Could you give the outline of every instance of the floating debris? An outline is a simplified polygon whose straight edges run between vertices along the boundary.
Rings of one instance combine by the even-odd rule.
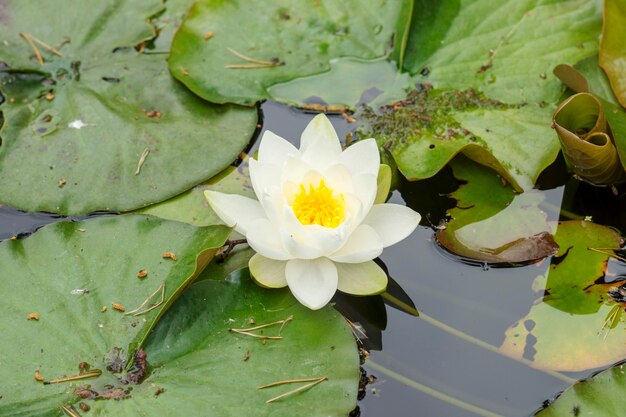
[[[174,253],[170,252],[165,252],[162,257],[166,259],[168,258],[171,259],[175,261],[177,260],[177,256]]]
[[[71,122],[68,125],[69,128],[78,129],[80,129],[87,126],[88,125],[81,120],[75,120]]]
[[[286,380],[279,381],[265,385],[257,387],[258,390],[282,385],[286,384],[306,382],[311,382],[308,384],[304,385],[280,395],[272,398],[266,401],[266,403],[270,403],[294,394],[312,387],[328,379],[325,375],[321,377],[311,378],[306,378]]]
[[[292,320],[293,320],[293,316],[290,316],[285,319],[248,328],[229,328],[228,331],[256,338],[263,339],[263,344],[265,344],[266,339],[279,340],[283,338],[281,335],[282,329],[284,328],[285,324]],[[270,336],[254,333],[251,332],[257,330],[269,327],[275,326],[277,325],[281,325],[276,336]]]
[[[70,405],[71,406],[65,406],[65,405],[61,407],[62,411],[67,415],[71,417],[81,417],[79,413]]]
[[[140,172],[142,167],[145,162],[146,159],[150,152],[149,148],[145,148],[140,157],[135,173],[135,175],[139,175]],[[159,115],[158,117],[160,117],[160,112]]]
[[[79,380],[100,376],[102,373],[102,371],[98,369],[94,369],[87,372],[81,373],[77,375],[68,376],[45,381],[42,383],[45,385],[74,381]]]
[[[126,309],[125,308],[123,305],[116,303],[112,303],[112,307],[117,310],[121,312],[125,312]]]
[[[147,372],[147,353],[142,349],[140,349],[135,353],[133,370],[129,371],[126,376],[125,380],[129,382],[134,384],[138,384],[143,379]]]
[[[40,319],[40,315],[38,313],[32,312],[34,313],[29,313],[27,316],[27,320],[34,320],[38,321]]]
[[[82,295],[87,294],[91,291],[89,289],[85,288],[77,288],[72,290],[69,292],[73,295]]]
[[[43,375],[42,377],[39,370],[36,370],[34,374],[35,379],[40,382],[43,382],[44,380]]]
[[[135,309],[125,313],[126,316],[131,314],[135,317],[148,312],[156,308],[161,305],[164,301],[165,287],[165,281],[163,281],[159,287],[138,307]],[[147,304],[149,300],[153,298],[161,290],[161,299],[157,302],[143,311],[138,311],[142,308]]]
[[[113,373],[118,373],[122,372],[126,363],[126,355],[124,355],[123,349],[118,347],[114,347],[106,354],[105,361],[107,370]]]

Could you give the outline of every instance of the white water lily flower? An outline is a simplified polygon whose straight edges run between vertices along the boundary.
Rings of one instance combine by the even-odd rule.
[[[418,213],[407,207],[395,204],[374,204],[377,193],[377,177],[380,165],[380,156],[375,139],[361,140],[343,151],[336,133],[326,115],[320,114],[312,120],[302,134],[300,150],[284,139],[268,131],[262,137],[257,160],[251,158],[249,166],[251,181],[258,200],[206,190],[205,195],[212,208],[224,222],[246,237],[249,245],[257,252],[249,262],[250,272],[256,282],[264,287],[277,288],[288,286],[295,297],[303,304],[312,309],[318,309],[326,305],[337,290],[356,295],[368,295],[383,292],[387,285],[387,274],[372,260],[381,254],[383,249],[405,238],[415,230],[421,218]]]

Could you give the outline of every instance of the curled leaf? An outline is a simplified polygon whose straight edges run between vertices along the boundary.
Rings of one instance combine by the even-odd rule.
[[[578,93],[565,100],[557,109],[553,117],[553,123],[561,144],[564,156],[571,170],[577,175],[595,184],[612,184],[621,180],[624,173],[616,148],[612,140],[605,116],[602,102],[596,97],[589,93]]]

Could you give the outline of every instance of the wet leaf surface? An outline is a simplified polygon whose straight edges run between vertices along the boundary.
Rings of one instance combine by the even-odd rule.
[[[192,94],[170,77],[164,55],[142,55],[131,49],[134,45],[154,35],[150,25],[140,23],[160,9],[160,3],[123,2],[121,10],[115,2],[91,2],[82,6],[88,13],[79,19],[80,24],[68,25],[67,0],[46,2],[45,11],[31,1],[13,2],[3,10],[9,18],[0,30],[0,39],[9,45],[2,57],[11,68],[0,74],[0,88],[7,99],[1,107],[6,121],[0,132],[2,143],[0,150],[0,185],[2,203],[30,211],[38,210],[66,214],[79,214],[99,210],[128,211],[170,198],[213,176],[233,161],[248,142],[256,126],[257,116],[253,109],[210,105]],[[43,65],[30,59],[34,51],[17,33],[25,28],[40,41],[56,45],[67,36],[72,41],[59,47],[60,57],[45,50]]]
[[[355,407],[359,369],[358,355],[353,337],[343,317],[330,307],[317,311],[311,311],[299,304],[288,290],[266,290],[259,287],[245,274],[240,277],[222,281],[205,281],[194,284],[172,307],[155,328],[145,347],[152,372],[132,392],[132,397],[124,401],[89,401],[94,412],[121,416],[151,415],[178,416],[182,414],[210,416],[345,416]],[[283,320],[293,317],[281,330],[282,340],[267,340],[264,345],[260,339],[230,332],[229,328],[246,328]],[[266,405],[267,400],[304,384],[289,384],[258,391],[259,386],[283,380],[325,376],[329,379],[307,390]],[[281,326],[277,325],[251,332],[266,335],[278,335]],[[156,389],[164,389],[163,393],[155,398]]]
[[[415,4],[412,29],[403,66],[413,74],[423,73],[415,80],[432,83],[435,87],[461,89],[472,87],[483,92],[490,98],[508,103],[526,103],[554,102],[561,93],[561,84],[551,72],[556,63],[574,63],[597,52],[598,48],[597,38],[601,25],[601,1],[570,0],[538,4],[535,0],[508,0],[499,2],[496,8],[490,0],[460,0],[433,5],[429,1],[419,0]]]
[[[3,330],[0,347],[6,360],[0,370],[3,381],[0,415],[62,416],[61,405],[74,402],[76,387],[104,380],[123,390],[128,389],[106,370],[107,365],[123,370],[128,356],[144,342],[157,321],[205,265],[230,234],[230,229],[225,227],[200,228],[145,216],[118,216],[97,218],[79,222],[61,222],[47,226],[26,239],[5,241],[0,244],[0,254],[4,279],[0,281],[0,291],[8,296],[0,304],[0,326]],[[34,377],[35,369],[46,380],[79,374],[81,362],[87,362],[91,368],[103,370],[102,377],[42,386]],[[168,251],[176,254],[177,260],[163,258],[163,254]],[[39,320],[26,320],[30,313],[39,314]],[[147,277],[138,278],[138,270],[147,270]]]
[[[356,113],[356,118],[362,122],[358,133],[364,137],[373,136],[381,146],[390,151],[402,173],[410,180],[419,180],[431,177],[439,171],[455,156],[461,153],[476,161],[493,169],[519,190],[530,188],[543,169],[553,162],[559,152],[558,144],[547,122],[552,112],[551,108],[534,105],[507,105],[491,99],[472,89],[462,90],[439,90],[423,86],[410,94],[407,99],[386,107],[379,114],[367,108]]]
[[[141,213],[148,214],[167,219],[180,221],[199,226],[219,225],[223,223],[209,205],[204,195],[204,190],[212,190],[232,194],[237,194],[252,198],[256,198],[250,181],[247,157],[236,167],[230,166],[211,179],[173,198],[137,211]]]
[[[538,412],[537,417],[558,417],[570,415],[581,417],[621,415],[626,405],[623,394],[626,387],[626,374],[622,363],[600,373],[586,380],[579,382],[564,392],[551,404],[545,410]]]
[[[191,9],[173,41],[169,63],[172,74],[198,95],[212,102],[250,104],[271,97],[267,90],[271,86],[301,77],[324,73],[330,69],[330,61],[335,58],[351,57],[369,60],[384,57],[391,52],[397,56],[401,51],[402,34],[406,28],[412,2],[407,0],[389,2],[370,0],[366,3],[350,1],[340,3],[323,0],[312,2],[282,0],[269,3],[264,1],[236,1],[224,2],[206,0],[196,3]],[[330,95],[343,90],[331,84]],[[364,8],[377,13],[353,13]],[[209,31],[214,34],[209,40],[203,36]],[[323,97],[327,92],[321,91],[318,95]]]
[[[451,219],[444,229],[438,231],[436,237],[438,243],[451,252],[466,258],[493,263],[521,263],[541,259],[554,253],[559,248],[551,234],[552,230],[547,221],[547,215],[538,207],[543,200],[543,195],[530,191],[516,196],[511,187],[503,184],[501,180],[495,173],[464,158],[453,160],[451,165],[456,179],[467,182],[449,196],[457,199],[457,206],[447,211]]]
[[[535,284],[536,289],[543,292],[542,299],[532,306],[527,315],[510,326],[505,335],[505,339],[500,348],[501,352],[515,358],[525,358],[531,360],[537,368],[564,371],[580,371],[608,365],[623,359],[626,355],[626,347],[623,340],[624,318],[612,329],[607,329],[605,324],[615,304],[607,292],[615,285],[610,277],[605,277],[609,248],[619,248],[623,242],[619,234],[608,227],[584,221],[566,221],[559,224],[554,238],[561,248],[553,258],[545,277],[538,277]]]

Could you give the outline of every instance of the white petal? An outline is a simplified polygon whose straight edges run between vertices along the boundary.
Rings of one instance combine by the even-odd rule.
[[[287,262],[286,271],[286,277],[290,290],[300,303],[311,309],[316,310],[325,306],[330,300],[336,291],[338,280],[337,270],[333,262],[325,258],[319,258],[312,260],[308,260],[292,259]]]
[[[362,263],[373,259],[379,256],[383,250],[383,243],[381,238],[371,226],[362,224],[352,233],[343,247],[329,257],[332,261],[346,263]]]
[[[324,114],[320,114],[314,117],[302,133],[300,150],[303,160],[318,170],[322,170],[338,162],[342,152],[340,143],[337,134],[328,118]]]
[[[257,253],[258,254],[253,255],[249,262],[249,266],[250,272],[254,280],[261,286],[268,288],[281,288],[287,286],[285,271],[287,261],[279,261],[267,258]]]
[[[292,258],[307,259],[312,259],[327,256],[335,252],[344,245],[349,236],[350,231],[348,222],[344,222],[335,228],[329,228],[318,225],[303,225],[295,216],[291,207],[285,205],[283,215],[281,220],[284,227],[281,231],[281,236],[284,247],[290,253]]]
[[[338,290],[347,293],[355,295],[370,295],[382,293],[386,289],[388,280],[387,275],[382,268],[373,261],[362,262],[364,263],[352,264],[335,263],[338,274]]]
[[[340,158],[340,163],[344,164],[349,169],[353,175],[363,173],[377,176],[380,163],[380,154],[375,139],[364,139],[366,140],[361,140],[350,146],[343,152]]]
[[[300,154],[299,150],[286,140],[270,131],[265,131],[261,139],[258,155],[258,158],[260,162],[273,164],[282,166],[289,156],[299,156]]]
[[[364,214],[369,212],[374,203],[378,189],[377,186],[377,176],[369,174],[359,174],[353,177],[354,191],[354,195],[361,201],[363,212]],[[358,219],[359,223],[363,219]]]
[[[280,238],[280,233],[277,227],[272,224],[268,219],[259,219],[250,225],[246,237],[249,245],[258,253],[268,258],[276,260],[285,260],[290,259],[290,255],[285,249]]]
[[[363,224],[371,225],[382,239],[384,248],[401,241],[413,232],[421,220],[421,215],[408,207],[396,204],[378,204],[373,206],[363,221]]]
[[[235,230],[245,236],[251,224],[259,219],[267,218],[261,205],[257,200],[234,194],[227,194],[214,191],[206,190],[204,194],[211,207],[225,224],[229,226],[235,226]]]
[[[351,173],[343,164],[336,164],[326,169],[322,174],[326,185],[333,190],[335,194],[344,193],[354,193],[354,187]]]
[[[251,158],[249,161],[249,172],[254,191],[258,199],[262,202],[265,194],[267,194],[269,189],[277,185],[282,174],[282,170],[278,165],[261,162]]]
[[[279,180],[281,184],[289,181],[297,184],[301,183],[304,176],[308,173],[314,169],[311,166],[300,158],[294,157],[288,157],[283,167],[282,176]]]

